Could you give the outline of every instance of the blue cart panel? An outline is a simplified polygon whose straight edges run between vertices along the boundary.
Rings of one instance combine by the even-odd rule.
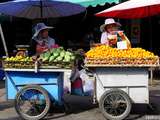
[[[7,82],[6,80],[7,99],[15,99],[15,97],[18,91],[24,86],[28,85],[32,85],[34,84],[42,86],[43,88],[47,90],[51,98],[52,99],[56,100],[59,104],[60,103],[62,102],[63,90],[63,72],[37,72],[39,73],[31,72],[14,71],[7,71],[6,74]]]
[[[3,70],[2,69],[1,67],[0,69],[0,80],[4,80],[3,79],[5,75]]]

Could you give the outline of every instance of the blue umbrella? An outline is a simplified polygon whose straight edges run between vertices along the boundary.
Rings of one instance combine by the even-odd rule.
[[[73,15],[78,14],[86,10],[85,8],[78,4],[67,2],[58,1],[54,0],[15,0],[8,2],[0,3],[0,13],[7,15],[11,15],[12,16],[25,18],[32,19],[52,18],[63,17],[69,16]],[[0,32],[3,45],[5,50],[6,56],[8,56],[8,52],[4,37],[1,25],[0,26]]]
[[[86,10],[85,8],[78,4],[67,2],[58,1],[54,0],[15,0],[10,2],[0,3],[0,13],[13,16],[26,18],[31,19],[51,18],[63,17],[77,14],[82,12]]]

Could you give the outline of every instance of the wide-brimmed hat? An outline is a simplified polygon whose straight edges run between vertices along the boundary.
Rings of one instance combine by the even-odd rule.
[[[105,24],[104,24],[100,26],[100,30],[101,32],[105,32],[105,28],[107,25],[114,24],[118,27],[122,26],[121,25],[120,23],[116,22],[115,21],[113,18],[109,18],[105,20]]]
[[[38,23],[34,28],[35,33],[34,34],[32,38],[32,39],[36,37],[37,37],[41,30],[47,29],[51,29],[55,27],[47,26],[43,23]]]

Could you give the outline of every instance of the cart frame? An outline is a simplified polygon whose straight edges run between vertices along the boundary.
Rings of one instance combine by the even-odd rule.
[[[93,103],[94,103],[98,102],[100,107],[101,111],[106,118],[109,119],[121,120],[128,116],[130,112],[132,103],[142,103],[149,104],[149,97],[148,80],[149,82],[148,70],[149,66],[111,66],[113,65],[107,66],[102,66],[94,65],[92,66],[86,65],[87,70],[92,71],[94,78],[94,88]],[[58,96],[60,98],[56,99],[56,100],[59,105],[63,105],[63,83],[66,78],[64,78],[65,71],[66,72],[71,72],[71,70],[69,69],[44,69],[35,67],[35,69],[4,69],[5,72],[7,77],[6,87],[7,89],[7,96],[9,96],[8,93],[10,88],[11,88],[8,83],[9,80],[11,85],[12,84],[13,84],[16,90],[16,84],[17,84],[16,78],[13,77],[13,74],[7,74],[11,72],[18,73],[24,72],[25,73],[31,73],[35,75],[35,76],[41,73],[59,73],[59,77],[56,77],[55,82],[56,80],[57,84],[53,84],[58,86],[57,92],[56,95],[51,93],[54,90],[48,89],[47,89],[42,85],[51,85],[51,83],[47,82],[43,83],[44,81],[39,84],[37,84],[39,83],[34,81],[33,80],[34,84],[31,82],[18,86],[21,86],[21,88],[17,90],[14,96],[18,93],[18,90],[22,91],[21,90],[22,86],[27,86],[31,84],[41,86],[46,90],[49,95],[50,99],[52,100]],[[105,107],[105,101],[110,99],[109,96],[114,96],[116,95],[120,96],[118,103],[114,102],[114,109],[118,109],[117,105],[122,104],[120,103],[119,102],[123,102],[125,106],[123,109],[123,114],[119,113],[119,115],[115,116],[110,113],[106,112]],[[42,78],[43,78],[47,77],[42,74]],[[52,79],[50,75],[49,79]],[[53,89],[57,89],[54,86]],[[8,98],[6,99],[10,99],[10,97],[6,97]],[[13,99],[16,97],[11,97]],[[155,67],[157,66],[153,66],[151,67]],[[16,74],[19,75],[21,74]],[[23,77],[22,75],[21,78]]]

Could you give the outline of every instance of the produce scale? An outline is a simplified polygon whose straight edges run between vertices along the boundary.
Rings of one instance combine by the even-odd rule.
[[[138,103],[149,104],[149,80],[148,69],[150,68],[159,67],[159,57],[155,55],[151,52],[145,50],[141,48],[131,48],[123,50],[118,49],[109,47],[105,45],[101,45],[92,48],[87,52],[85,54],[84,69],[92,74],[94,78],[93,83],[94,81],[93,99],[94,103],[98,103],[100,109],[102,113],[106,119],[115,120],[122,120],[126,118],[129,114],[132,107],[132,103]],[[3,65],[6,76],[6,87],[7,99],[15,99],[15,108],[17,112],[23,119],[30,120],[30,119],[35,120],[41,119],[46,116],[51,106],[58,105],[66,107],[64,97],[64,83],[66,79],[65,74],[71,72],[74,65],[74,61],[78,59],[75,52],[71,51],[65,51],[62,46],[48,51],[40,55],[38,59],[35,62],[31,57],[25,56],[19,56],[4,58]]]

